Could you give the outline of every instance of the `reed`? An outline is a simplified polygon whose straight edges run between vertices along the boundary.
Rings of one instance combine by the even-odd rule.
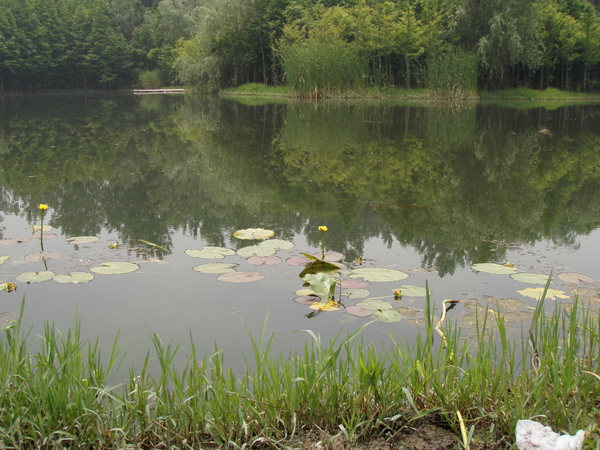
[[[347,90],[359,90],[365,87],[364,75],[365,71],[365,64],[354,49],[341,41],[323,42],[316,40],[310,40],[296,45],[284,44],[280,50],[280,56],[285,77],[285,84],[292,96],[303,98],[317,98],[327,96],[338,95]]]
[[[428,57],[426,72],[426,83],[430,96],[454,99],[473,98],[477,98],[477,81],[478,77],[477,60],[476,55],[460,50],[456,50],[434,55]]]
[[[425,416],[434,416],[452,426],[461,445],[466,448],[479,442],[512,441],[517,420],[532,417],[566,433],[586,428],[590,441],[598,436],[597,408],[600,395],[599,367],[600,347],[600,322],[597,315],[578,304],[558,306],[549,314],[540,300],[531,327],[523,331],[521,339],[510,340],[499,310],[482,316],[475,335],[466,339],[452,321],[438,322],[433,300],[428,295],[424,323],[416,339],[402,342],[391,338],[390,345],[381,348],[361,341],[360,333],[368,323],[350,335],[324,343],[317,334],[305,330],[308,340],[301,351],[287,355],[273,355],[273,337],[266,336],[266,323],[258,337],[251,336],[253,351],[240,375],[225,366],[223,354],[216,350],[199,361],[192,343],[185,368],[176,367],[174,360],[180,346],[163,342],[157,334],[153,336],[154,349],[140,369],[130,369],[121,384],[115,384],[123,360],[116,337],[106,363],[102,364],[97,343],[81,342],[78,320],[71,331],[60,333],[48,323],[42,335],[33,339],[16,321],[4,330],[0,347],[0,439],[1,448],[129,448],[148,447],[199,448],[207,445],[239,447],[246,445],[265,445],[282,448],[316,429],[322,436],[340,436],[351,442],[386,437],[390,440]],[[151,358],[159,362],[158,375],[152,376],[149,369]]]

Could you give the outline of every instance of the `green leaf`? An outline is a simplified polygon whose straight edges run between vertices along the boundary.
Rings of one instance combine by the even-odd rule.
[[[349,276],[351,278],[361,278],[367,281],[378,282],[384,282],[399,281],[407,278],[410,276],[406,273],[398,270],[383,268],[360,268],[352,270]]]
[[[4,262],[10,258],[10,255],[6,255],[8,256],[0,256],[0,265],[4,263]]]
[[[347,289],[342,291],[342,295],[346,296],[350,299],[360,299],[368,297],[370,294],[369,290],[363,289]]]
[[[374,318],[381,321],[390,323],[393,322],[398,322],[402,320],[402,315],[398,311],[391,309],[393,310],[382,310],[376,311],[373,315]]]
[[[60,283],[69,284],[76,284],[85,283],[90,281],[94,279],[94,275],[90,273],[86,272],[70,272],[69,275],[60,274],[53,277],[53,280]]]
[[[139,265],[134,263],[126,262],[106,262],[94,267],[90,268],[90,271],[98,274],[102,274],[109,275],[130,273],[135,271],[139,269]]]
[[[193,270],[200,273],[211,274],[222,274],[226,273],[235,272],[235,268],[239,265],[232,263],[210,263],[206,264],[200,265],[193,267]]]
[[[68,244],[77,245],[91,243],[97,241],[99,238],[95,236],[80,236],[76,237],[66,238]]]
[[[277,239],[270,239],[258,244],[262,247],[267,248],[272,248],[275,250],[281,249],[286,250],[292,249],[295,245],[293,243],[288,241]]]
[[[527,288],[526,289],[517,291],[517,292],[525,296],[533,298],[539,301],[544,293],[545,288]],[[547,298],[555,300],[559,298],[565,299],[571,297],[563,291],[559,290],[551,289],[547,289],[545,298]]]
[[[38,272],[26,272],[19,274],[16,278],[17,281],[28,284],[33,283],[42,282],[50,280],[55,276],[55,273],[51,271],[42,271]]]
[[[393,307],[390,303],[379,300],[373,299],[367,299],[360,302],[355,305],[361,308],[373,310],[384,310],[393,309]]]
[[[205,246],[202,250],[188,249],[184,252],[189,256],[197,258],[212,259],[221,259],[225,257],[225,256],[234,255],[235,251],[223,247]]]
[[[528,283],[535,284],[545,285],[548,281],[549,276],[548,275],[533,273],[516,273],[509,276],[517,281]]]
[[[39,225],[35,225],[27,228],[32,230],[32,232],[44,231],[48,231],[53,229],[53,227],[48,225],[44,225],[43,228]]]
[[[242,283],[252,282],[260,280],[265,276],[258,272],[251,272],[235,271],[237,272],[226,273],[221,275],[216,279],[223,282]]]
[[[262,240],[270,238],[274,235],[274,231],[257,228],[249,228],[245,229],[239,230],[233,233],[233,236],[239,239],[246,240]]]
[[[401,285],[400,288],[402,296],[411,297],[426,297],[427,293],[426,288],[424,287],[413,285]],[[392,292],[396,291],[396,289],[392,289]]]
[[[508,266],[495,263],[482,263],[480,264],[473,264],[472,268],[478,272],[482,272],[494,274],[512,274],[516,273],[518,269],[514,267],[510,267]]]
[[[302,278],[311,285],[311,287],[317,296],[321,298],[322,301],[326,302],[333,297],[335,292],[336,280],[330,276],[324,273],[319,273],[315,274],[308,274]]]
[[[314,259],[316,260],[310,262],[299,275],[301,279],[302,278],[309,274],[315,274],[325,272],[332,272],[339,271],[340,267],[332,263],[318,259]]]

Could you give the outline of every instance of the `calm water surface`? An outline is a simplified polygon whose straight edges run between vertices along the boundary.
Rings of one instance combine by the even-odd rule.
[[[406,297],[397,303],[390,294],[402,284],[429,286],[436,305],[446,298],[462,300],[449,314],[470,334],[476,302],[483,309],[490,298],[516,298],[517,302],[499,304],[515,330],[537,301],[516,291],[541,286],[523,283],[507,276],[474,271],[473,263],[514,263],[519,272],[555,273],[577,272],[600,280],[598,253],[600,238],[600,106],[589,104],[551,109],[482,105],[459,108],[381,104],[248,104],[217,98],[81,94],[0,97],[0,243],[16,245],[0,245],[0,256],[10,256],[0,267],[0,282],[17,282],[17,292],[0,292],[0,311],[17,315],[25,297],[24,323],[38,334],[45,320],[66,331],[79,315],[84,337],[98,340],[108,349],[118,331],[127,356],[126,366],[139,364],[151,348],[151,333],[157,333],[163,341],[181,343],[185,354],[191,335],[200,353],[209,353],[217,342],[232,365],[239,366],[241,353],[250,355],[249,333],[257,334],[268,314],[267,333],[275,333],[275,350],[289,351],[302,345],[309,336],[295,330],[312,329],[326,340],[340,332],[344,335],[370,320],[339,311],[315,314],[294,299],[302,285],[299,267],[288,264],[285,259],[320,250],[319,225],[327,225],[326,250],[343,253],[346,267],[375,267],[399,269],[411,275],[401,282],[370,283],[369,294],[402,309],[402,323],[373,322],[363,333],[365,341],[389,342],[388,333],[400,338],[413,336],[423,313],[424,299]],[[275,231],[275,237],[294,243],[294,248],[276,252],[283,262],[274,266],[254,266],[236,254],[212,261],[189,257],[184,250],[215,246],[237,249],[258,243],[233,238],[235,230],[260,227]],[[57,274],[85,271],[106,261],[127,261],[139,264],[137,272],[119,275],[97,275],[90,283],[71,285],[51,281],[27,284],[14,281],[21,272],[49,270]],[[259,271],[265,279],[250,283],[225,283],[191,268],[209,262],[237,262],[238,270]],[[26,261],[25,256],[40,251],[39,238],[28,227],[39,224],[38,203],[50,205],[45,222],[53,227],[44,241],[44,249],[61,255],[44,263]],[[594,311],[600,306],[597,282],[570,284],[556,278],[552,288],[563,291],[571,303],[576,289]],[[98,236],[98,242],[70,246],[66,237]],[[552,134],[538,133],[539,127],[547,127]],[[361,301],[346,298],[346,306]]]

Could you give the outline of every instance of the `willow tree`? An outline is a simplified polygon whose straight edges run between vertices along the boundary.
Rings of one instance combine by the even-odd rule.
[[[539,26],[536,6],[532,1],[512,0],[462,0],[457,11],[455,27],[459,43],[468,50],[474,52],[479,56],[480,64],[486,76],[488,85],[491,89],[509,86],[515,82],[514,70],[523,67],[529,70],[536,70],[541,63],[543,48]]]

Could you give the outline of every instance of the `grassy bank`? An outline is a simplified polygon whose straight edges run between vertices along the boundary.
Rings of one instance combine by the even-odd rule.
[[[502,318],[482,317],[477,335],[464,340],[451,322],[440,324],[428,298],[425,323],[416,341],[391,343],[385,350],[360,341],[360,330],[337,342],[325,343],[309,330],[303,351],[290,355],[275,355],[270,351],[272,339],[264,332],[252,339],[254,350],[243,373],[234,373],[225,367],[219,351],[198,360],[192,348],[186,368],[176,368],[172,361],[178,349],[154,336],[154,354],[139,371],[131,369],[121,385],[109,384],[122,360],[116,340],[107,363],[102,364],[97,344],[81,341],[77,322],[72,330],[61,334],[48,324],[42,337],[27,336],[17,321],[5,329],[0,348],[0,441],[2,448],[50,448],[54,447],[95,448],[169,448],[256,447],[287,448],[316,433],[325,444],[334,437],[352,443],[374,439],[397,440],[405,429],[418,425],[422,419],[434,419],[455,431],[457,447],[474,448],[483,442],[505,448],[513,441],[516,420],[530,418],[551,426],[555,430],[572,434],[584,428],[590,448],[597,448],[600,389],[599,371],[600,343],[600,321],[576,304],[569,308],[556,308],[553,314],[546,314],[540,301],[530,330],[524,330],[522,340],[509,341]],[[160,375],[150,376],[151,358],[160,364]],[[31,351],[34,341],[40,350]]]
[[[562,91],[551,88],[542,91],[525,88],[496,91],[479,91],[475,94],[469,91],[463,96],[465,100],[479,99],[484,100],[515,100],[519,101],[554,100],[600,100],[600,93],[585,93]],[[443,100],[445,98],[449,100],[460,100],[462,95],[451,92],[446,96],[443,91],[431,91],[424,89],[407,89],[389,87],[383,88],[374,88],[370,87],[358,91],[350,90],[343,92],[339,92],[334,95],[323,95],[324,98],[359,98],[374,99],[378,98],[389,99]],[[224,96],[244,96],[288,98],[293,96],[285,86],[270,86],[254,83],[238,87],[225,89],[219,93]]]

